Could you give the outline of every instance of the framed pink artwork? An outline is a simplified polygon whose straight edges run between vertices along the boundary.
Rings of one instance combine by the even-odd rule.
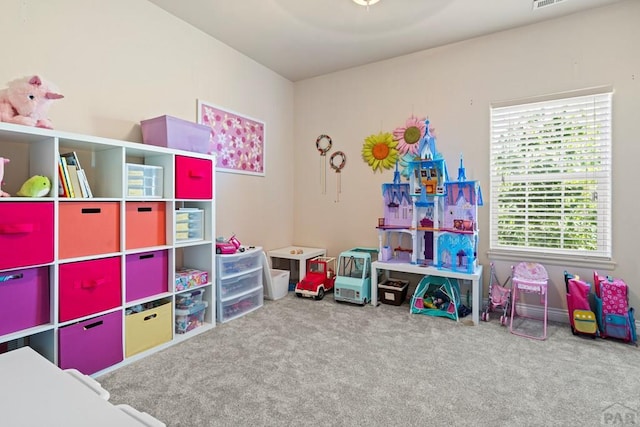
[[[216,171],[265,176],[265,123],[261,121],[227,110],[198,99],[198,114],[197,120],[199,124],[203,124],[210,127],[210,146],[209,153],[217,155]]]

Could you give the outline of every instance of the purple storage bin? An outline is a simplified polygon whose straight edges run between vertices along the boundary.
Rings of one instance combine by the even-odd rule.
[[[211,130],[208,126],[191,122],[165,115],[155,118],[141,121],[141,125],[143,140],[145,144],[153,145],[207,154],[209,149],[209,138]]]
[[[92,374],[115,364],[123,360],[122,329],[122,311],[111,313],[76,323],[59,329],[59,365],[61,369],[74,368],[87,375]]]
[[[50,292],[48,267],[34,268],[0,272],[0,336],[24,329],[48,323],[50,322]]]
[[[128,302],[147,297],[167,292],[168,290],[168,254],[166,250],[155,251],[126,255],[126,302]]]

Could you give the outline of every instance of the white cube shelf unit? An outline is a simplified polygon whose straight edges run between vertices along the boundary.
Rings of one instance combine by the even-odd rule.
[[[88,375],[99,375],[215,327],[216,287],[214,172],[215,157],[209,155],[129,142],[10,124],[0,122],[0,156],[11,159],[6,165],[2,189],[12,195],[0,200],[0,352],[28,345],[62,369],[75,368]],[[93,193],[93,198],[69,198],[60,193],[59,154],[75,153]],[[185,333],[176,333],[176,303],[182,293],[203,289],[205,314],[199,313],[199,326]],[[21,184],[33,175],[43,175],[51,179],[52,191],[43,198],[16,197]],[[195,220],[187,224],[187,233],[197,233],[197,238],[177,240],[177,212],[197,212]],[[186,289],[175,286],[175,271],[184,269],[201,272],[198,282]],[[143,191],[132,191],[132,174],[150,179],[141,183],[133,180],[133,187]]]

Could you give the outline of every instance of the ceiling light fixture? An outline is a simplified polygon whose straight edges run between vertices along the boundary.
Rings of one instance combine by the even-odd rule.
[[[379,0],[351,0],[358,5],[362,6],[366,6],[366,7],[368,11],[369,6],[375,4],[379,2]]]

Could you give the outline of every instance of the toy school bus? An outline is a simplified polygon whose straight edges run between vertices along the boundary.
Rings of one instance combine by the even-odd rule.
[[[334,286],[334,300],[341,301],[364,305],[371,301],[371,278],[372,270],[371,265],[372,259],[377,260],[378,249],[357,247],[341,253],[338,260],[337,273]]]

